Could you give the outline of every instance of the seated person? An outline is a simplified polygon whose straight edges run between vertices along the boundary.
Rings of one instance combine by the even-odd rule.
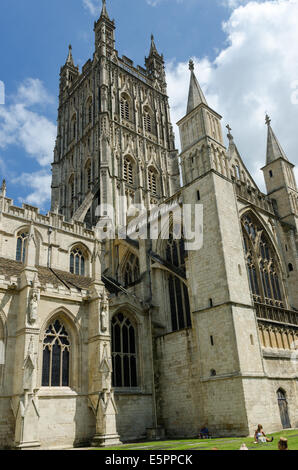
[[[259,443],[272,442],[274,438],[267,438],[263,430],[263,429],[262,425],[259,424],[256,430],[254,435],[255,443]]]
[[[211,436],[211,434],[210,434],[208,429],[207,426],[204,426],[200,431],[198,439],[199,437],[199,439],[210,438]]]

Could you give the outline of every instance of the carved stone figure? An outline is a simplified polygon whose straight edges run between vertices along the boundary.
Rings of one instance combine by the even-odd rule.
[[[38,317],[38,307],[39,297],[40,299],[39,290],[35,288],[33,289],[32,289],[30,298],[29,303],[28,319],[31,324],[36,322]]]

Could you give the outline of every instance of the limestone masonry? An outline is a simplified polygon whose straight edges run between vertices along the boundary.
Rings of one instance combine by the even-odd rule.
[[[94,25],[95,52],[80,71],[74,64],[71,45],[65,65],[61,68],[57,136],[52,167],[52,206],[48,215],[42,215],[37,208],[27,205],[16,207],[6,195],[5,180],[0,193],[0,448],[62,448],[87,445],[105,446],[135,439],[196,436],[204,424],[217,436],[245,436],[253,433],[258,423],[262,423],[267,432],[298,426],[297,385],[298,335],[298,262],[297,258],[298,196],[293,167],[272,130],[270,117],[266,117],[268,137],[266,163],[263,169],[267,194],[261,192],[246,168],[228,126],[229,147],[224,146],[220,114],[208,106],[190,61],[190,84],[186,115],[178,122],[182,149],[180,155],[176,149],[170,116],[163,56],[157,50],[153,36],[145,67],[136,66],[126,57],[119,57],[115,45],[115,27],[104,2],[101,16]],[[184,229],[180,238],[173,208],[166,217],[160,216],[155,237],[119,235],[140,213],[134,206],[148,210],[166,204],[179,207],[200,205],[202,245],[194,250],[186,249],[187,237]],[[116,228],[116,238],[108,237],[111,227]]]

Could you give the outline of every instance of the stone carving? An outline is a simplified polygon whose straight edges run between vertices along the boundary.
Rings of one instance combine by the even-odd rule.
[[[107,298],[106,293],[104,293],[103,298],[101,305],[100,320],[100,324],[101,332],[105,333],[108,329],[108,302]]]
[[[38,306],[40,298],[40,291],[38,287],[38,283],[37,274],[33,282],[33,287],[32,287],[29,299],[28,317],[29,323],[33,324],[37,321],[38,315]]]

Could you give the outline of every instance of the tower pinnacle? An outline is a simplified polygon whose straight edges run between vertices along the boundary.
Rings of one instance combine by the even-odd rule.
[[[106,0],[102,0],[102,8],[101,17],[105,17],[109,19],[109,18],[106,5]]]
[[[266,165],[267,165],[272,162],[281,158],[287,161],[288,161],[287,157],[272,129],[271,124],[271,120],[267,113],[266,115],[265,120],[266,125],[268,126],[267,145]]]
[[[69,47],[68,58],[67,56],[66,64],[73,66],[74,66],[74,63],[72,55],[72,47],[70,43]]]
[[[202,103],[203,103],[208,106],[207,102],[199,84],[195,75],[194,70],[194,63],[192,59],[190,59],[189,64],[189,69],[191,73],[189,92],[187,110],[187,114],[189,113],[198,106]]]

